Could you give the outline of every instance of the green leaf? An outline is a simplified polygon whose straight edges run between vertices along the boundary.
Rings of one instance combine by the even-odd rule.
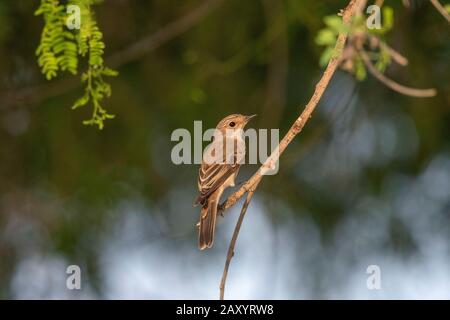
[[[72,109],[76,109],[87,104],[89,102],[90,98],[89,92],[87,92],[81,97],[73,104]]]
[[[355,59],[355,76],[358,81],[364,81],[367,75],[366,70],[364,64],[360,58],[356,58],[358,59]]]
[[[319,45],[334,45],[336,42],[336,33],[335,33],[329,29],[324,29],[320,30],[315,39],[316,44]]]
[[[335,55],[335,51],[333,47],[327,47],[323,52],[319,60],[319,64],[321,67],[325,67],[333,56]]]
[[[111,69],[107,67],[104,67],[101,73],[104,75],[109,76],[117,76],[119,74],[118,71]]]
[[[392,7],[388,6],[384,6],[382,10],[383,23],[382,30],[383,34],[389,31],[393,28],[394,22],[394,12]]]
[[[391,57],[388,51],[386,50],[381,50],[380,52],[376,63],[375,66],[381,73],[384,73],[386,69],[390,64],[391,62]]]
[[[344,24],[341,17],[334,15],[330,15],[323,18],[325,24],[331,29],[337,32],[337,33],[346,32],[348,31],[348,29]]]

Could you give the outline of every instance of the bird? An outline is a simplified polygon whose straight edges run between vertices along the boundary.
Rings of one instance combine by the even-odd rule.
[[[221,196],[226,188],[235,186],[235,179],[238,173],[240,166],[245,158],[245,151],[244,128],[247,124],[255,115],[248,116],[240,114],[231,114],[222,119],[217,125],[214,131],[212,143],[206,148],[203,154],[202,162],[199,169],[198,184],[199,196],[193,205],[201,205],[201,209],[199,223],[197,224],[199,229],[198,244],[199,249],[202,250],[213,246],[217,212]]]

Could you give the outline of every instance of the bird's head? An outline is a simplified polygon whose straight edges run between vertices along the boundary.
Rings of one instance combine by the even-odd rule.
[[[251,119],[256,116],[256,114],[254,115],[248,116],[240,114],[233,114],[226,117],[219,122],[216,128],[217,129],[222,131],[223,130],[231,130],[244,129],[245,126],[250,120]]]

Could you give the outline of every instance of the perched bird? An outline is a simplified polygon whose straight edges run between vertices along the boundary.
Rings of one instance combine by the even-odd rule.
[[[200,194],[195,203],[202,205],[199,224],[199,233],[198,244],[200,250],[212,247],[214,238],[217,211],[221,195],[226,188],[235,185],[235,181],[240,165],[245,158],[245,141],[243,135],[245,125],[256,115],[248,116],[237,114],[232,114],[221,120],[216,127],[213,137],[213,141],[205,150],[199,172],[198,183],[198,187]]]

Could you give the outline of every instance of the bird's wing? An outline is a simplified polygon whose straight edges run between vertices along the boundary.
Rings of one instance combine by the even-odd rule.
[[[238,170],[239,164],[212,164],[210,165],[206,164],[201,166],[199,172],[198,185],[201,197],[207,197],[219,187],[233,174]]]
[[[236,173],[240,166],[237,155],[236,150],[235,152],[228,156],[234,157],[231,161],[220,163],[213,162],[209,164],[207,161],[203,161],[200,167],[199,172],[198,183],[198,187],[200,194],[198,198],[197,203],[202,203],[209,195],[220,187],[232,174]],[[226,156],[224,151],[224,160]]]

